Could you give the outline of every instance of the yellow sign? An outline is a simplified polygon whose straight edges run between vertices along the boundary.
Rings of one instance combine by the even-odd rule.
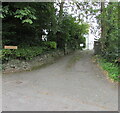
[[[18,49],[18,47],[16,46],[4,46],[4,49]]]

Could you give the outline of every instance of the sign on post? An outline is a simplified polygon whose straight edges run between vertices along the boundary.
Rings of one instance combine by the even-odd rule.
[[[18,49],[18,47],[16,46],[4,46],[4,49]]]
[[[80,47],[83,47],[84,45],[85,44],[80,44]]]

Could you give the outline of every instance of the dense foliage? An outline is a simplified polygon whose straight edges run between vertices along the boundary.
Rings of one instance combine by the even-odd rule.
[[[77,20],[70,15],[64,12],[62,8],[62,7],[61,8],[59,12],[57,8],[55,8],[54,3],[46,2],[4,2],[2,8],[2,15],[0,15],[2,19],[3,24],[2,29],[2,36],[3,46],[6,45],[16,45],[18,46],[18,50],[14,51],[10,50],[3,50],[3,60],[9,59],[8,58],[8,56],[11,56],[11,58],[16,58],[20,57],[25,59],[25,57],[29,59],[29,57],[33,57],[40,54],[42,50],[44,51],[54,49],[61,49],[65,50],[65,48],[76,49],[80,48],[80,43],[85,43],[85,39],[84,35],[88,32],[88,25],[84,23],[80,24]],[[46,35],[46,31],[47,33],[47,41],[43,41],[42,39],[42,35]],[[65,3],[60,3],[61,6],[61,4],[63,5]],[[40,49],[38,51],[37,47],[38,48]],[[34,47],[36,46],[37,48]],[[45,49],[42,48],[47,48]]]
[[[103,12],[100,16],[99,19],[102,19],[104,22],[100,24],[104,24],[101,26],[104,26],[104,35],[100,38],[101,46],[102,44],[101,51],[101,55],[106,59],[111,62],[116,62],[119,58],[120,49],[118,47],[120,44],[119,37],[118,39],[119,35],[118,23],[119,19],[118,16],[119,12],[118,14],[119,7],[119,3],[115,2],[111,2],[113,3],[109,3],[106,8],[105,8]]]
[[[3,50],[2,52],[2,56],[1,56],[3,59],[3,61],[8,61],[12,59],[16,59],[23,60],[24,59],[25,60],[29,60],[39,55],[41,55],[48,51],[51,51],[51,49],[55,48],[55,42],[52,46],[52,43],[49,43],[49,45],[47,43],[46,46],[42,47],[38,46],[27,47],[21,48],[17,50],[8,50],[10,49],[6,50]],[[49,48],[47,47],[49,46]]]
[[[26,2],[27,3],[21,2],[16,2],[18,3],[12,2],[13,3],[9,2],[11,3],[3,3],[3,11],[2,15],[3,19],[2,20],[3,24],[2,29],[3,33],[2,35],[3,41],[3,45],[22,45],[20,44],[27,45],[31,45],[29,46],[35,45],[39,43],[40,45],[42,35],[44,34],[44,29],[50,30],[52,29],[52,25],[54,22],[55,18],[52,17],[55,15],[55,9],[53,3],[40,3],[42,2],[35,3],[37,2],[32,3]]]
[[[80,47],[80,43],[83,43],[85,46],[85,39],[84,34],[88,33],[88,25],[86,24],[79,24],[79,23],[76,19],[69,15],[65,15],[63,18],[63,20],[61,24],[61,30],[59,34],[57,35],[59,35],[59,39],[57,43],[58,43],[58,46],[63,48],[63,47],[67,46],[67,48],[75,49],[79,49]]]
[[[118,68],[119,70],[120,59],[119,55],[120,51],[119,44],[120,46],[119,34],[120,30],[119,21],[120,17],[119,19],[119,2],[109,2],[107,6],[102,9],[102,13],[98,16],[98,19],[102,22],[100,23],[101,27],[101,38],[99,40],[101,44],[101,52],[102,60],[100,57],[100,63],[104,70],[105,70],[109,73],[109,77],[116,81],[120,81],[120,74]]]
[[[95,57],[97,58],[97,60],[102,68],[104,69],[102,70],[105,70],[110,78],[115,81],[119,81],[120,83],[120,75],[119,77],[120,73],[118,70],[119,68],[116,64],[109,62],[105,59],[99,56]]]

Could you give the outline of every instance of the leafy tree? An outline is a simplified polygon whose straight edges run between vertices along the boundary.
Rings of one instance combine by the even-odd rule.
[[[80,44],[81,43],[85,43],[85,39],[84,34],[88,33],[88,25],[86,24],[79,24],[79,23],[76,19],[69,15],[65,15],[63,18],[61,29],[62,29],[62,35],[61,39],[62,43],[61,43],[62,45],[61,46],[65,47],[66,44],[68,48],[74,49],[78,49]]]
[[[39,47],[42,51],[46,51],[56,49],[56,48],[65,50],[67,48],[72,49],[76,49],[80,48],[79,44],[81,43],[85,43],[85,39],[84,34],[88,33],[88,24],[83,23],[82,20],[78,21],[77,19],[73,17],[64,10],[64,2],[59,3],[60,10],[59,10],[57,14],[57,10],[54,3],[50,2],[4,2],[2,8],[2,15],[0,15],[3,21],[3,32],[2,36],[3,40],[3,46],[6,45],[16,45],[20,47],[18,48],[22,48],[21,50],[17,52],[17,55],[22,55],[18,57],[22,57],[22,56],[26,57],[30,54],[31,55],[29,51],[30,46],[34,47],[35,46]],[[45,29],[48,33],[47,38],[47,42],[42,41],[42,35],[46,33],[44,31]],[[12,51],[11,50],[9,55],[6,51],[4,55],[5,56],[9,56],[13,55]],[[33,56],[35,56],[39,55],[37,53],[38,50],[34,50],[36,51],[35,55],[34,54],[34,52],[32,52]],[[26,49],[24,52],[24,48],[28,49],[27,54],[24,56]],[[32,50],[33,49],[30,49],[31,52]]]
[[[120,51],[118,47],[118,43],[119,43],[118,39],[119,35],[118,30],[119,32],[118,25],[118,8],[119,10],[118,4],[120,3],[114,2],[116,3],[112,3],[110,2],[104,10],[106,10],[100,15],[102,20],[103,18],[104,20],[104,24],[105,22],[104,27],[105,25],[104,34],[104,38],[101,38],[100,41],[104,44],[103,47],[105,48],[102,48],[102,54],[106,59],[110,61],[115,62],[118,58],[119,57],[118,54]]]
[[[32,3],[27,2],[25,3],[13,2],[11,3],[3,3],[3,10],[2,8],[3,15],[1,16],[3,19],[3,45],[6,44],[10,45],[8,44],[18,45],[24,42],[25,43],[29,45],[29,44],[33,44],[35,41],[35,43],[39,42],[39,43],[41,42],[42,34],[44,34],[43,30],[46,29],[49,31],[53,31],[54,27],[53,26],[55,25],[56,19],[54,4],[55,3],[35,3],[37,2]]]

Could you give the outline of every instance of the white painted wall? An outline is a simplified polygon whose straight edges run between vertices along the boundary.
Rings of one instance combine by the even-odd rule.
[[[87,49],[92,50],[94,47],[94,42],[95,36],[89,32],[89,35],[86,35],[86,48],[84,49]]]

